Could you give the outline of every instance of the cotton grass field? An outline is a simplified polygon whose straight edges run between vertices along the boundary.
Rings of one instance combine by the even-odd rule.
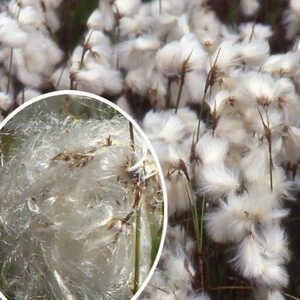
[[[0,27],[0,106],[3,118],[24,102],[45,92],[70,89],[90,92],[104,97],[117,104],[139,122],[155,148],[163,170],[168,192],[168,206],[169,224],[164,248],[157,270],[139,299],[188,300],[240,300],[244,299],[265,300],[300,299],[300,199],[300,174],[299,170],[300,148],[300,2],[296,0],[158,0],[145,2],[138,0],[63,1],[59,0],[13,0],[1,2]]]

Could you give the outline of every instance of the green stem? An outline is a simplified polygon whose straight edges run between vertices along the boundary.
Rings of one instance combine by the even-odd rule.
[[[175,111],[175,115],[177,113],[181,97],[183,89],[184,81],[185,77],[185,73],[183,73],[180,78],[180,83],[179,90],[177,96]]]
[[[269,144],[269,165],[270,181],[270,187],[272,193],[273,191],[273,178],[272,174],[273,166],[272,151],[272,143],[270,139]]]
[[[191,182],[189,181],[187,181],[187,190],[188,196],[190,200],[192,212],[193,222],[196,239],[197,249],[199,255],[201,256],[202,252],[201,244],[202,245],[200,229],[199,222],[198,212],[196,200],[193,192]]]
[[[140,262],[140,244],[141,236],[140,238],[141,224],[141,207],[139,204],[136,210],[136,222],[135,241],[135,257],[134,284],[134,292],[135,294],[138,290],[139,288],[140,272],[139,274]]]
[[[200,255],[202,255],[203,243],[203,231],[204,225],[203,227],[204,221],[204,217],[205,207],[206,201],[205,196],[204,194],[202,201],[201,215],[200,232]]]
[[[200,108],[200,111],[198,117],[197,131],[196,134],[196,144],[198,143],[200,136],[200,128],[201,118],[202,120],[203,108],[204,102],[203,100]],[[205,98],[204,96],[203,99]]]

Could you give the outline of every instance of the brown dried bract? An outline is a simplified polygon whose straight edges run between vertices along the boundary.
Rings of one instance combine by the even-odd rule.
[[[65,151],[63,151],[55,156],[50,160],[61,160],[67,162],[68,162],[70,168],[75,167],[84,167],[88,162],[94,158],[94,154],[95,150],[94,148],[86,153],[69,153]]]

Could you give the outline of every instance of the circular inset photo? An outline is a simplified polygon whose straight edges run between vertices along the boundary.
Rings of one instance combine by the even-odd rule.
[[[148,140],[135,122],[125,113],[105,99],[85,92],[62,91],[47,94],[27,102],[17,109],[3,121],[0,127],[0,182],[0,291],[9,299],[136,299],[150,278],[159,258],[165,234],[167,222],[166,196],[162,173],[158,161]]]

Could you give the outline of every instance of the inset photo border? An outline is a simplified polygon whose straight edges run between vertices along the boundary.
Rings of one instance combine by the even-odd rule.
[[[158,263],[162,250],[167,228],[167,196],[163,173],[154,150],[149,140],[135,120],[118,106],[103,98],[87,92],[65,90],[45,94],[28,101],[13,111],[0,125],[0,189],[1,271],[0,290],[3,298],[26,297],[32,298],[38,297],[63,299],[65,297],[88,297],[85,299],[137,299],[149,281]]]

